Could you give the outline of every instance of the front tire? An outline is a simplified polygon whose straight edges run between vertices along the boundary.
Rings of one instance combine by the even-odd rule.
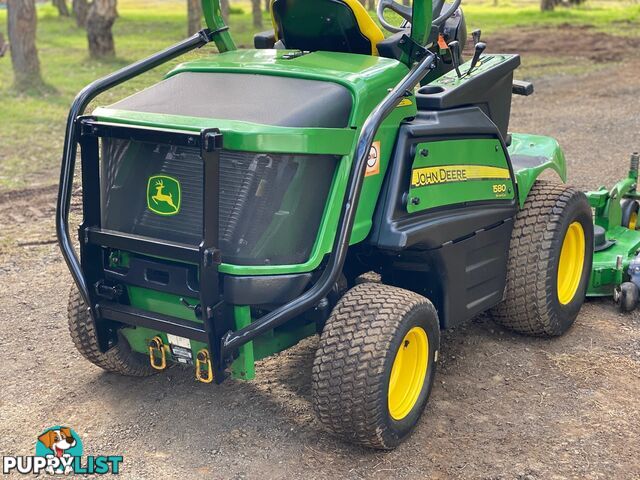
[[[435,308],[429,300],[413,292],[381,284],[367,283],[355,287],[346,293],[334,309],[323,331],[313,365],[312,382],[313,405],[319,420],[328,430],[345,440],[371,448],[388,450],[396,447],[409,435],[417,423],[426,405],[434,381],[440,336],[438,317]]]
[[[592,265],[594,242],[592,212],[586,196],[581,192],[569,187],[538,181],[532,189],[523,208],[517,213],[510,247],[507,280],[504,301],[490,311],[495,321],[507,328],[526,335],[551,337],[563,335],[573,325],[584,302]]]
[[[116,345],[104,353],[100,351],[98,340],[94,323],[80,293],[74,285],[70,293],[68,307],[68,323],[71,336],[74,344],[83,357],[95,365],[107,371],[127,376],[144,377],[158,373],[151,367],[148,357],[132,351],[126,339],[120,334]]]

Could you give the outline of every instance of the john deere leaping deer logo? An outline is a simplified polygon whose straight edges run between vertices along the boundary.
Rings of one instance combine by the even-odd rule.
[[[149,210],[159,215],[166,216],[175,215],[179,213],[181,204],[181,190],[179,181],[177,179],[163,175],[157,175],[149,178],[147,189],[147,203]]]

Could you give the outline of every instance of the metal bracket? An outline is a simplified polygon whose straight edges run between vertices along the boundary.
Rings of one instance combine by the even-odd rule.
[[[218,128],[203,130],[201,134],[202,136],[202,144],[204,151],[208,152],[212,152],[223,149],[223,136]]]
[[[409,35],[404,34],[398,42],[398,46],[403,53],[409,58],[410,64],[421,61],[423,59],[430,53],[427,49],[413,40]]]

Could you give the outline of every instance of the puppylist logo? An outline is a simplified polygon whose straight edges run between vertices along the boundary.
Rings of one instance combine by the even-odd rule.
[[[50,474],[77,474],[92,475],[119,474],[123,456],[83,456],[83,444],[77,433],[68,427],[56,426],[47,429],[37,438],[35,456],[3,456],[3,474],[7,475],[13,472],[23,474],[33,474],[37,475],[43,472]]]

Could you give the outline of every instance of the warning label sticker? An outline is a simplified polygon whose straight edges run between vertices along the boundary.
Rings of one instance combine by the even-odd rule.
[[[190,339],[185,338],[169,334],[167,336],[170,346],[171,353],[175,360],[180,363],[191,365],[193,365],[193,354],[191,348]]]
[[[376,175],[380,173],[380,160],[381,144],[379,141],[373,143],[370,151],[368,159],[366,172],[365,177]]]

